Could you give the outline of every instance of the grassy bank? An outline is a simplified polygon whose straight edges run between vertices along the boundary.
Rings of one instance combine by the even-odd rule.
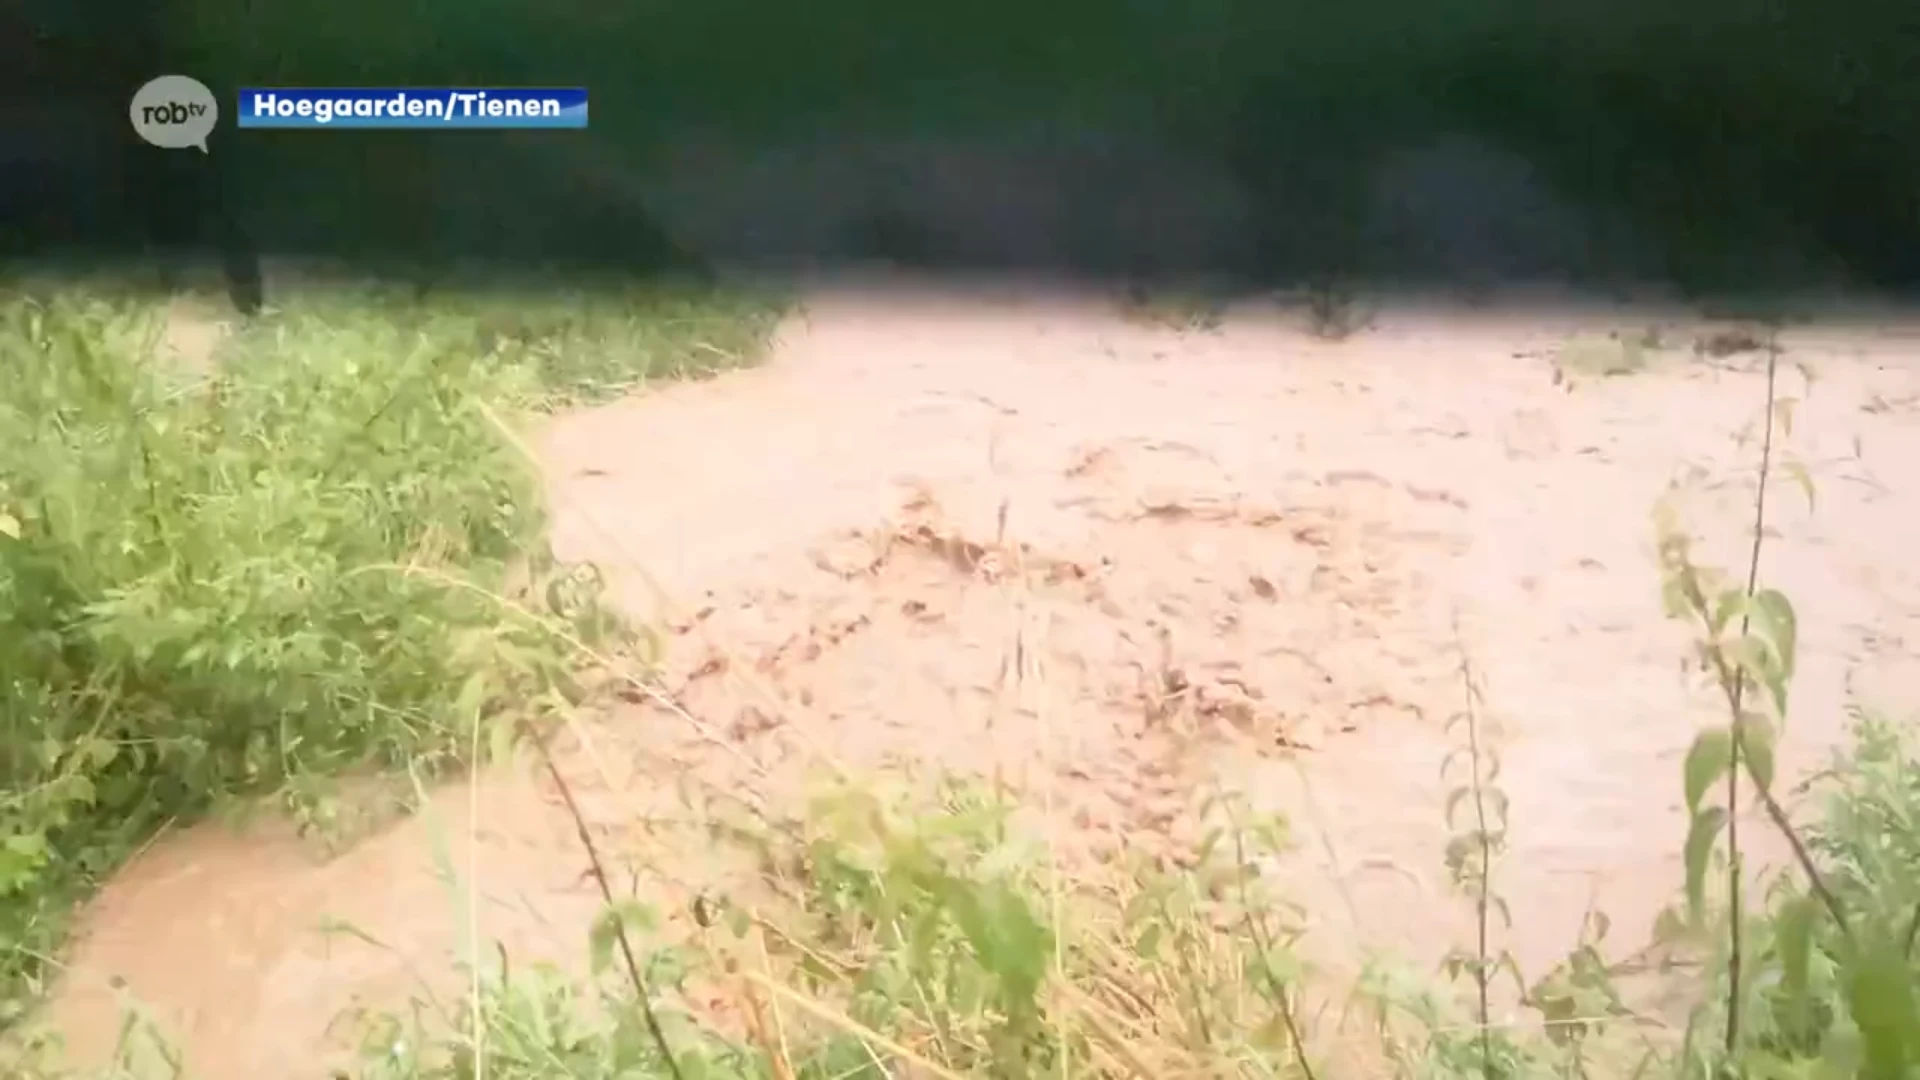
[[[774,324],[771,305],[702,293],[609,287],[527,297],[504,290],[443,290],[426,297],[380,289],[313,290],[223,339],[204,326],[200,346],[170,350],[165,301],[121,289],[66,287],[0,298],[0,1029],[19,1019],[38,994],[73,907],[158,827],[242,798],[276,794],[309,826],[334,826],[330,777],[405,765],[430,778],[456,768],[485,746],[495,721],[572,690],[571,658],[544,633],[504,617],[487,594],[503,587],[510,566],[539,547],[543,519],[533,473],[491,420],[614,393],[644,379],[685,376],[754,361]],[[590,603],[554,589],[556,614],[600,624]],[[553,570],[536,558],[530,588],[545,589]]]

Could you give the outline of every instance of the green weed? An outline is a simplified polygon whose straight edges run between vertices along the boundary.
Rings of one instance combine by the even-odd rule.
[[[1775,749],[1787,722],[1798,647],[1798,618],[1785,594],[1758,586],[1776,429],[1790,434],[1792,411],[1775,393],[1779,349],[1770,336],[1766,342],[1768,391],[1750,555],[1743,584],[1692,562],[1690,541],[1669,509],[1658,521],[1669,611],[1698,625],[1697,665],[1724,702],[1728,721],[1700,732],[1685,760],[1684,791],[1692,823],[1686,843],[1686,916],[1668,925],[1707,945],[1711,991],[1693,1017],[1677,1063],[1685,1075],[1905,1077],[1920,1064],[1920,994],[1912,948],[1920,903],[1911,869],[1914,745],[1902,732],[1880,721],[1860,719],[1851,749],[1817,783],[1825,787],[1824,812],[1808,823],[1795,823],[1775,789]],[[1744,781],[1768,822],[1789,844],[1794,866],[1765,883],[1759,906],[1750,904],[1740,828]],[[1814,491],[1803,469],[1794,474],[1812,503]],[[1724,884],[1715,894],[1707,887],[1717,864]]]
[[[337,824],[330,777],[404,766],[432,779],[460,766],[486,730],[577,690],[570,650],[539,624],[507,617],[494,599],[512,563],[534,550],[543,524],[534,475],[475,405],[516,412],[617,388],[625,380],[702,371],[751,360],[771,323],[766,311],[694,295],[599,297],[572,321],[566,301],[510,305],[502,295],[456,295],[435,303],[367,289],[300,297],[225,340],[206,375],[190,383],[154,360],[160,312],[130,295],[56,293],[0,301],[0,949],[0,1029],[17,1020],[40,993],[69,910],[159,824],[238,799],[278,793],[309,826]],[[535,553],[528,589],[544,593],[554,613],[601,633],[614,630],[593,592]]]

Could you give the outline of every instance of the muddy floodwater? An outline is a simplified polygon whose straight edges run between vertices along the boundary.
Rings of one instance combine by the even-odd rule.
[[[999,775],[1037,792],[1085,858],[1175,832],[1196,791],[1223,781],[1289,814],[1300,842],[1283,875],[1317,924],[1317,949],[1335,959],[1369,943],[1431,961],[1460,937],[1468,911],[1447,898],[1442,858],[1446,720],[1462,706],[1461,652],[1477,670],[1511,802],[1512,850],[1502,868],[1518,960],[1537,972],[1568,948],[1589,905],[1605,908],[1622,943],[1641,937],[1680,882],[1680,757],[1714,700],[1679,671],[1688,633],[1662,616],[1650,510],[1677,477],[1705,558],[1738,565],[1750,532],[1757,440],[1738,440],[1764,413],[1764,356],[1696,352],[1708,325],[1691,315],[1539,308],[1471,313],[1389,305],[1352,339],[1325,343],[1273,304],[1228,311],[1218,328],[1181,330],[1127,318],[1109,298],[830,290],[809,298],[764,366],[558,418],[541,435],[559,557],[602,563],[621,607],[664,628],[664,689],[678,710],[635,700],[594,719],[561,748],[594,822],[662,866],[699,856],[637,822],[671,812],[677,784],[791,797],[823,754],[854,768],[914,762]],[[209,1080],[316,1075],[345,1008],[396,1004],[443,979],[469,894],[478,931],[525,955],[576,957],[597,904],[565,817],[544,786],[509,769],[441,794],[430,820],[413,818],[326,861],[279,829],[206,825],[161,836],[93,904],[53,1017],[80,1049],[109,1044],[125,1000],[142,1003]],[[1818,321],[1785,329],[1779,393],[1799,400],[1778,451],[1802,464],[1818,499],[1785,482],[1775,491],[1762,576],[1798,604],[1802,663],[1783,763],[1804,770],[1844,733],[1849,700],[1904,707],[1920,685],[1920,325],[1879,317]],[[1612,332],[1649,342],[1630,372],[1585,362]],[[434,872],[435,829],[462,877],[452,886]]]

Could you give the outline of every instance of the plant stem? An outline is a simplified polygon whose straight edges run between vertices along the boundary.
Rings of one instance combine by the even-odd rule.
[[[1796,863],[1807,876],[1810,888],[1845,936],[1851,940],[1850,926],[1840,902],[1825,881],[1804,842],[1794,828],[1784,808],[1769,789],[1761,785],[1755,776],[1757,795],[1769,820],[1787,841]],[[1734,695],[1735,674],[1721,655],[1714,654],[1712,660],[1729,700],[1737,715],[1738,697]],[[1732,737],[1737,743],[1741,738],[1737,725]]]
[[[1739,779],[1745,747],[1741,720],[1744,692],[1748,679],[1743,669],[1734,668],[1734,681],[1727,692],[1732,716],[1730,760],[1726,788],[1729,859],[1728,888],[1730,911],[1729,934],[1729,983],[1725,1037],[1725,1048],[1730,1056],[1736,1048],[1740,1031],[1743,946],[1742,860],[1739,845]],[[1762,444],[1748,566],[1744,593],[1750,602],[1757,591],[1759,562],[1763,545],[1768,484],[1770,477],[1775,420],[1779,350],[1777,329],[1768,335],[1765,408]],[[1743,610],[1739,631],[1743,639],[1750,630],[1750,613]]]
[[[1317,1080],[1295,1011],[1292,996],[1273,968],[1274,947],[1262,915],[1248,899],[1245,874],[1247,863],[1244,839],[1239,821],[1232,821],[1236,862],[1242,870],[1238,876],[1241,889],[1245,924],[1261,956],[1260,970],[1273,996],[1289,1038],[1294,1048],[1296,1060],[1304,1080]]]
[[[1745,750],[1741,717],[1747,675],[1737,667],[1728,694],[1732,718],[1730,758],[1726,788],[1729,857],[1728,884],[1730,912],[1729,935],[1729,979],[1725,1047],[1731,1055],[1739,1037],[1743,948],[1742,865],[1739,844],[1739,778]],[[1770,477],[1777,391],[1778,342],[1777,331],[1770,331],[1768,341],[1765,408],[1762,445],[1745,592],[1750,602],[1757,590],[1759,562],[1763,545],[1768,482]],[[1750,614],[1743,611],[1739,630],[1743,639],[1750,629]]]
[[[610,910],[616,901],[602,860],[570,787],[558,769],[542,734],[534,723],[526,722],[521,725],[535,746],[545,768],[554,781],[589,861],[589,870]],[[671,1080],[685,1079],[658,1019],[623,922],[616,915],[613,919],[613,930],[646,1027],[661,1055]]]
[[[1466,718],[1471,766],[1471,782],[1476,821],[1476,835],[1480,849],[1480,862],[1475,900],[1477,932],[1475,976],[1483,1075],[1491,1080],[1493,1069],[1491,1049],[1489,991],[1489,906],[1493,854],[1485,807],[1475,689],[1470,666],[1463,647],[1461,653],[1461,671],[1466,697]]]

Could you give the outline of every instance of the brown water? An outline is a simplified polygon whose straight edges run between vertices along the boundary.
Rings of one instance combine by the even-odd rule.
[[[1567,948],[1590,901],[1609,911],[1623,943],[1640,936],[1678,884],[1680,756],[1713,701],[1677,670],[1687,635],[1660,615],[1649,510],[1687,466],[1706,470],[1686,504],[1712,558],[1731,566],[1743,557],[1756,448],[1734,443],[1765,400],[1755,355],[1708,361],[1687,350],[1689,325],[1668,324],[1680,346],[1637,375],[1555,382],[1552,352],[1572,334],[1633,327],[1622,315],[1382,313],[1375,328],[1342,344],[1318,343],[1273,311],[1234,313],[1218,333],[1181,333],[1122,320],[1105,300],[839,291],[816,296],[765,367],[564,417],[542,436],[561,558],[603,561],[625,608],[672,624],[664,685],[682,712],[633,702],[602,718],[562,753],[597,825],[678,877],[698,874],[699,857],[671,831],[632,828],[637,816],[675,813],[676,785],[787,799],[823,757],[856,767],[911,760],[995,772],[1034,793],[1093,855],[1121,835],[1148,844],[1215,778],[1290,812],[1305,842],[1285,871],[1339,955],[1365,940],[1431,960],[1458,937],[1465,906],[1446,899],[1441,872],[1444,723],[1461,706],[1460,647],[1475,663],[1504,764],[1514,843],[1499,883],[1517,917],[1510,947],[1534,973]],[[95,904],[53,1017],[79,1047],[105,1047],[125,996],[143,1001],[209,1080],[316,1075],[343,1008],[461,990],[447,965],[466,929],[508,940],[519,955],[577,956],[595,904],[569,826],[542,785],[508,771],[441,795],[434,810],[324,863],[288,836],[204,826],[162,837]],[[1920,528],[1920,385],[1915,328],[1882,320],[1790,330],[1787,357],[1818,376],[1810,397],[1790,370],[1782,392],[1802,398],[1786,446],[1819,485],[1817,509],[1783,484],[1762,575],[1798,601],[1802,655],[1787,765],[1814,762],[1842,731],[1847,690],[1898,704],[1920,670],[1920,566],[1907,556]],[[450,885],[433,870],[436,833],[459,874]],[[316,928],[344,922],[387,945]]]

